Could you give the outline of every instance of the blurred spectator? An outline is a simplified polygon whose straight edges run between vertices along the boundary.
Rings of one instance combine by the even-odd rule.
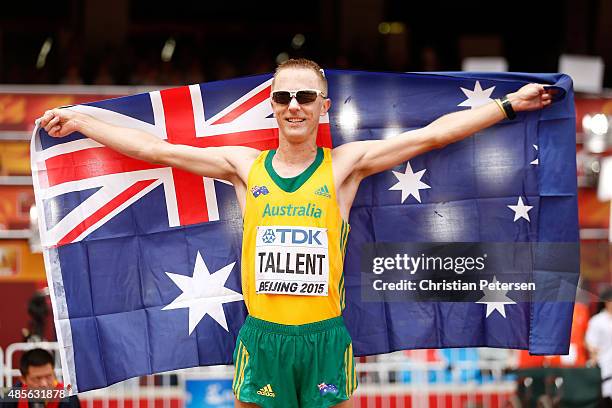
[[[31,319],[27,328],[22,329],[22,332],[25,342],[34,342],[47,341],[44,337],[45,328],[50,311],[47,301],[48,292],[40,291],[35,293],[33,297],[30,300],[28,306],[28,313]]]
[[[601,299],[604,304],[603,309],[591,318],[589,322],[585,338],[586,346],[590,353],[590,362],[598,364],[601,370],[602,382],[602,396],[603,398],[602,407],[612,407],[612,287],[608,287],[602,294]]]
[[[428,72],[435,71],[440,71],[441,67],[439,59],[438,54],[435,48],[431,46],[426,46],[421,50],[420,59],[421,67],[420,67],[422,71]]]
[[[164,62],[161,66],[161,70],[157,79],[157,83],[161,85],[171,85],[173,86],[182,85],[183,79],[181,75],[178,71],[175,65],[170,62]]]
[[[340,69],[348,69],[352,66],[351,65],[347,56],[343,55],[337,55],[335,59],[335,67],[333,68]]]
[[[21,381],[14,388],[15,390],[32,389],[61,390],[65,390],[64,385],[56,379],[54,368],[54,360],[52,355],[48,351],[39,348],[27,351],[22,356],[20,361]],[[13,408],[77,408],[81,406],[77,396],[65,397],[67,398],[45,400],[39,399],[27,401],[23,399],[13,403],[5,402],[2,407]]]
[[[570,342],[570,348],[568,356],[561,356],[560,359],[561,364],[567,366],[584,367],[587,361],[585,341],[585,335],[588,325],[590,312],[587,304],[583,302],[578,302],[578,295],[574,308]]]
[[[195,84],[202,83],[206,81],[203,71],[201,63],[196,59],[192,59],[189,64],[184,74],[184,84]]]
[[[93,82],[96,85],[111,85],[115,84],[113,76],[111,72],[110,65],[108,61],[102,61],[99,66]]]
[[[83,80],[80,73],[80,68],[76,64],[72,64],[67,68],[65,73],[61,80],[61,84],[70,85],[83,85]]]
[[[213,63],[214,69],[214,80],[220,80],[233,78],[238,76],[237,68],[227,60],[224,58],[220,57]]]
[[[148,60],[143,59],[138,62],[136,68],[131,74],[129,79],[130,85],[153,85],[157,83],[157,72],[155,69],[153,64]]]
[[[275,71],[276,64],[274,64],[272,53],[264,44],[259,44],[251,53],[247,63],[243,70],[247,71],[242,73],[246,75],[251,75],[267,73]]]

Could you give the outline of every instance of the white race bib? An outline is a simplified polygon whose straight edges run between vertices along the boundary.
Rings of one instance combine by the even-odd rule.
[[[321,228],[298,226],[258,226],[257,231],[255,251],[255,259],[256,293],[283,294],[315,296],[328,296],[329,268],[329,261],[327,229]]]

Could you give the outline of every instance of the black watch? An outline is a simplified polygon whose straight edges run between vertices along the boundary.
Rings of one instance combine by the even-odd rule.
[[[501,104],[504,111],[508,119],[512,120],[516,118],[516,113],[513,108],[511,103],[508,98],[505,94],[501,99]]]

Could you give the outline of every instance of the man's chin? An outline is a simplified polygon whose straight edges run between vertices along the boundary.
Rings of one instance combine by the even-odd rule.
[[[290,142],[294,143],[298,143],[306,141],[310,138],[310,134],[303,129],[288,129],[283,132],[283,136]]]

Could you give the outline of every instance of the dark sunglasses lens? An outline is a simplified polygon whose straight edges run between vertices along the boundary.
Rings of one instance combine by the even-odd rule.
[[[272,99],[277,103],[285,105],[289,104],[291,100],[291,96],[289,92],[287,91],[274,91],[272,95]]]
[[[303,104],[311,103],[315,101],[317,97],[318,96],[316,91],[298,91],[296,95],[296,99],[298,103]]]

